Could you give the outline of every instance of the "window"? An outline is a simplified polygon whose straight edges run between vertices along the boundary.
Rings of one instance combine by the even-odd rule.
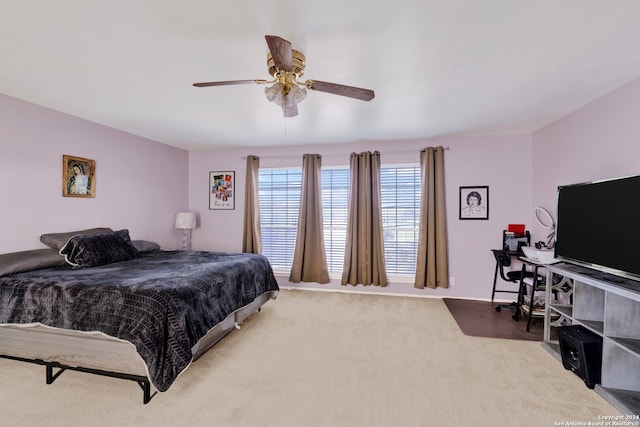
[[[350,172],[348,168],[332,168],[326,169],[322,168],[321,173],[323,220],[323,229],[325,244],[325,248],[329,273],[333,276],[341,276],[344,262],[344,253],[346,242],[346,235],[348,215],[348,209],[350,177]]]
[[[381,168],[381,186],[382,212],[386,267],[389,277],[412,276],[415,272],[419,219],[420,195],[420,166],[409,166],[387,166]],[[301,169],[260,169],[259,176],[260,209],[263,245],[263,253],[270,261],[275,271],[288,274],[292,265],[300,200],[302,174]],[[340,277],[343,267],[347,225],[350,176],[349,168],[323,168],[321,172],[323,215],[325,247],[329,272],[334,277]]]
[[[414,275],[417,256],[418,237],[420,206],[420,166],[398,166],[396,167],[381,167],[380,175],[382,212],[386,269],[389,276],[405,276]]]
[[[274,271],[288,273],[291,269],[295,244],[300,201],[302,173],[300,169],[259,169],[259,192],[260,216],[263,254],[269,259]]]

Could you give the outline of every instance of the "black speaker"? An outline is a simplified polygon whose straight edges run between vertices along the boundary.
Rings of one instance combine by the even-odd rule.
[[[570,326],[562,326],[557,329],[562,361],[564,368],[572,371],[584,380],[585,384],[590,388],[594,388],[596,384],[600,384],[601,374],[602,346],[603,338],[580,325],[572,325]]]

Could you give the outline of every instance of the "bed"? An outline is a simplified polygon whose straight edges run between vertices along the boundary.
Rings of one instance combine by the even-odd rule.
[[[147,404],[156,391],[165,392],[190,364],[269,300],[277,298],[279,288],[267,259],[262,255],[195,251],[162,251],[154,244],[144,246],[130,240],[127,230],[111,231],[95,230],[91,233],[74,232],[63,234],[47,249],[0,255],[0,356],[41,364],[46,367],[46,383],[51,384],[66,368],[136,381],[144,391],[143,401]]]

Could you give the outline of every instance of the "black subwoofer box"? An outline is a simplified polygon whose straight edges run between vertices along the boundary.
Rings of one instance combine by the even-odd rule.
[[[602,337],[592,332],[580,325],[572,325],[570,326],[562,326],[557,329],[562,361],[564,368],[572,371],[584,380],[585,384],[590,388],[594,388],[596,384],[600,384],[601,374],[602,346]]]

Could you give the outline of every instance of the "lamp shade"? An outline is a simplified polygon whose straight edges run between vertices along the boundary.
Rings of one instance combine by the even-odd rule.
[[[179,212],[176,214],[175,227],[177,229],[194,229],[196,226],[196,217],[195,213],[191,212]]]

